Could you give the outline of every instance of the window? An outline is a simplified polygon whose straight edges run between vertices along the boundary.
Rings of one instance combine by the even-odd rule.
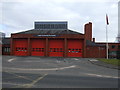
[[[115,47],[115,45],[112,45],[112,49],[116,48]]]
[[[72,53],[74,53],[74,49],[72,49]]]
[[[55,52],[55,48],[54,47],[53,52]]]
[[[21,48],[18,48],[18,50],[19,52]]]
[[[40,52],[40,48],[38,48],[38,52]]]
[[[51,28],[54,28],[54,25],[53,24],[50,25],[51,26]],[[49,28],[50,28],[50,27]]]
[[[59,48],[55,48],[57,49],[56,52],[59,52]]]
[[[32,51],[35,51],[33,47]]]
[[[20,48],[18,47],[17,46],[16,51],[20,51]]]
[[[120,49],[120,45],[118,45],[118,49]]]
[[[60,48],[60,52],[63,52],[62,48]]]
[[[42,25],[40,25],[40,29],[41,27],[42,29]],[[38,29],[39,27],[39,26],[37,27]]]
[[[80,54],[81,53],[81,49],[79,49]]]
[[[10,49],[9,47],[9,51],[10,53]]]
[[[41,26],[41,29],[43,29],[44,25],[43,27],[43,23]]]
[[[71,49],[69,48],[68,52],[71,52]]]
[[[6,52],[6,48],[4,48],[4,52]]]
[[[36,48],[36,52],[39,52],[39,48]]]
[[[77,54],[79,52],[77,48],[76,51]]]
[[[49,52],[52,52],[52,48],[51,47]]]
[[[24,51],[24,48],[21,48],[21,51]]]
[[[42,52],[44,52],[44,48],[42,48]]]
[[[5,47],[4,50],[4,52],[10,52],[10,47]]]

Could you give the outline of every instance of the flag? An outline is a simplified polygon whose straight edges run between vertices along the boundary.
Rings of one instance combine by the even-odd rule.
[[[108,17],[106,13],[106,22],[108,26],[109,24]]]

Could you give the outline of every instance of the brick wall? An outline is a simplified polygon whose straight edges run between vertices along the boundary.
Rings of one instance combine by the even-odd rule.
[[[105,58],[106,56],[106,48],[102,46],[103,47],[97,46],[87,46],[86,51],[86,57],[89,58]]]

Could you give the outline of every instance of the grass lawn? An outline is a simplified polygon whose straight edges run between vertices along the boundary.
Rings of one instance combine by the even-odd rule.
[[[115,65],[120,66],[120,59],[97,59],[106,63]]]

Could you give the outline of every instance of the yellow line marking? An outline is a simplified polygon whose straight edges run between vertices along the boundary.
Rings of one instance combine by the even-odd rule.
[[[35,80],[34,80],[29,84],[18,85],[18,86],[12,88],[30,88],[36,83],[40,80],[44,78],[47,74],[43,75],[41,78],[41,76]]]
[[[43,75],[43,76],[38,78],[31,83],[26,85],[25,84],[25,88],[30,88],[36,83],[40,80],[44,78],[47,74]]]
[[[18,77],[14,77],[10,78],[1,78],[4,80],[11,79],[20,78]]]
[[[19,78],[21,78],[32,81],[32,79],[28,78],[27,77],[18,75],[7,71],[3,71],[8,73],[14,75]]]

